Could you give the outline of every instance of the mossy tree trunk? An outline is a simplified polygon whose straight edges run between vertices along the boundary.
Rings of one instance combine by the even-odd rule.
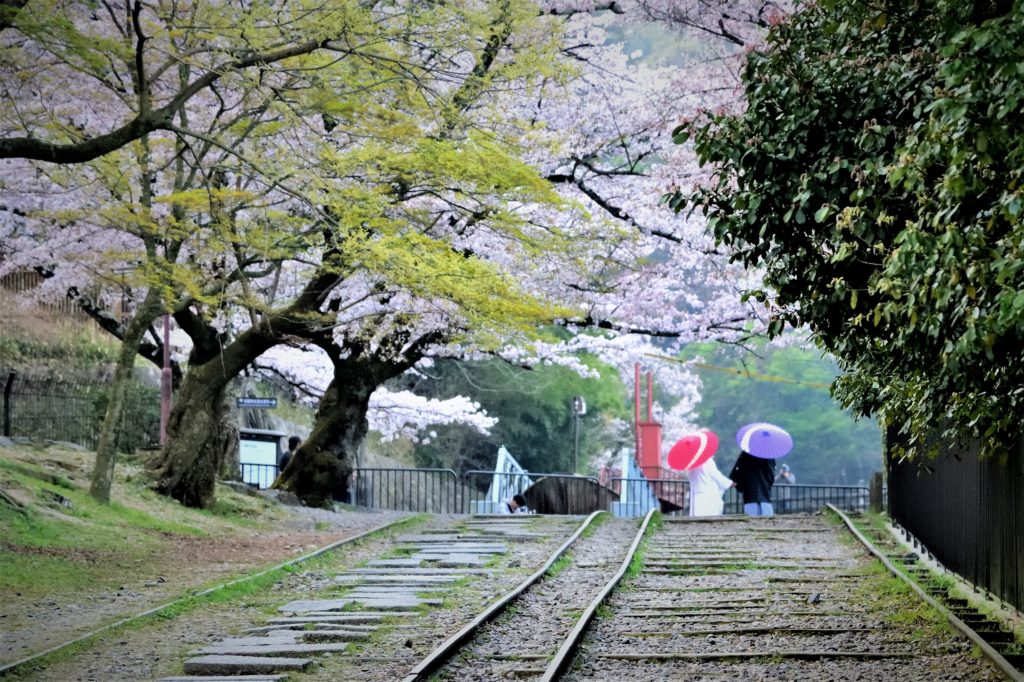
[[[154,464],[155,490],[191,507],[209,508],[215,502],[215,483],[225,463],[237,447],[237,430],[228,392],[229,383],[264,352],[286,338],[309,338],[314,335],[309,329],[323,329],[318,311],[340,279],[333,264],[324,266],[307,284],[301,293],[284,309],[266,312],[247,330],[230,342],[195,311],[186,308],[175,311],[175,320],[194,342],[187,372],[176,397],[169,420],[166,445]]]
[[[90,493],[93,498],[104,504],[109,503],[117,455],[117,441],[121,432],[123,408],[128,386],[132,380],[135,359],[141,342],[147,330],[159,314],[160,295],[155,288],[151,288],[125,329],[111,385],[109,389],[107,405],[98,440],[95,462],[91,477]]]
[[[197,357],[196,350],[175,399],[168,423],[166,445],[154,465],[155,487],[158,492],[171,497],[190,507],[210,508],[215,500],[215,485],[225,463],[238,445],[238,434],[228,389],[231,381],[249,364],[275,343],[274,335],[261,328],[253,328],[209,357]]]
[[[436,339],[433,335],[422,338],[412,345],[404,344],[408,335],[397,335],[387,347],[378,349],[376,354],[368,353],[365,347],[355,343],[346,343],[345,352],[331,341],[317,343],[328,353],[333,365],[333,378],[320,401],[312,431],[290,460],[275,486],[295,493],[306,505],[321,507],[347,498],[348,479],[354,467],[358,451],[368,431],[367,413],[371,394],[388,380],[399,375],[414,365],[423,355],[424,348]],[[402,349],[400,353],[393,352],[397,347]]]

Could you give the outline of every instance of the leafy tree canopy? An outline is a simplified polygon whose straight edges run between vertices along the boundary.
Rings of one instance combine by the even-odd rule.
[[[819,344],[837,357],[845,374],[834,385],[838,399],[861,414],[874,414],[901,433],[907,456],[932,454],[938,443],[980,438],[985,452],[999,452],[1016,438],[1024,401],[1020,338],[1024,319],[1020,224],[1024,86],[1024,7],[1007,1],[823,2],[809,4],[770,31],[765,48],[750,54],[742,77],[748,108],[739,115],[707,115],[679,126],[675,141],[694,145],[702,163],[716,166],[715,180],[701,190],[669,198],[676,211],[692,206],[706,215],[718,241],[730,248],[734,261],[763,269],[780,307],[771,331],[779,333],[785,323],[809,326]]]
[[[474,361],[442,361],[425,370],[413,387],[417,393],[430,397],[448,397],[452,395],[472,395],[488,415],[499,420],[486,436],[465,427],[440,427],[430,442],[418,444],[415,456],[419,465],[450,467],[463,470],[493,468],[498,447],[504,445],[525,468],[534,472],[572,472],[575,447],[571,406],[573,396],[580,395],[586,400],[587,412],[579,421],[579,470],[583,473],[590,455],[604,448],[615,447],[605,437],[615,431],[615,420],[626,420],[628,392],[615,369],[592,358],[583,358],[584,363],[595,373],[588,378],[565,366],[543,365],[527,371],[498,360]]]
[[[840,371],[835,361],[808,350],[794,347],[777,348],[763,344],[752,353],[720,344],[707,343],[689,345],[682,356],[688,359],[702,357],[709,365],[697,368],[701,379],[701,400],[697,408],[701,425],[714,431],[720,436],[719,468],[730,467],[738,452],[734,438],[737,429],[750,422],[765,421],[783,426],[794,438],[794,449],[786,458],[801,484],[865,485],[872,473],[882,469],[880,430],[872,419],[854,419],[831,398],[828,387]]]

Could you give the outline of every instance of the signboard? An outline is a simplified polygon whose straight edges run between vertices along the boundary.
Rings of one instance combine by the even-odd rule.
[[[278,443],[274,441],[245,439],[244,433],[239,442],[239,451],[241,467],[241,474],[243,482],[256,485],[261,489],[268,488],[273,482],[277,474]]]
[[[258,408],[262,409],[275,408],[277,407],[277,399],[275,398],[247,397],[239,397],[237,400],[237,407],[242,408]]]

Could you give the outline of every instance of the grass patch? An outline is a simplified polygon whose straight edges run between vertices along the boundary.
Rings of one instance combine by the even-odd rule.
[[[602,512],[595,516],[583,531],[581,535],[582,538],[587,538],[593,535],[599,527],[605,523],[611,515],[607,512]]]
[[[0,448],[0,543],[0,590],[28,597],[43,595],[57,596],[85,588],[94,590],[112,589],[141,578],[152,558],[172,548],[177,540],[187,538],[230,537],[252,529],[273,528],[286,513],[262,499],[238,494],[225,487],[218,489],[218,508],[211,511],[189,509],[146,488],[147,479],[140,466],[126,459],[118,465],[111,504],[100,504],[89,495],[88,482],[94,454],[57,448]]]
[[[566,570],[572,563],[572,559],[567,555],[563,555],[553,563],[546,573],[546,576],[551,578],[555,577]]]
[[[36,673],[38,669],[47,667],[68,659],[91,647],[97,640],[123,632],[146,627],[152,624],[176,618],[200,608],[228,603],[265,591],[286,575],[286,570],[276,569],[253,579],[220,588],[208,593],[181,597],[160,611],[141,617],[88,637],[52,653],[35,659],[6,673],[13,679],[17,679],[22,671],[31,675]]]
[[[647,543],[652,534],[662,527],[663,523],[663,515],[656,511],[652,516],[645,531],[644,536],[632,558],[623,577],[626,580],[633,580],[639,575],[643,569],[646,562]]]

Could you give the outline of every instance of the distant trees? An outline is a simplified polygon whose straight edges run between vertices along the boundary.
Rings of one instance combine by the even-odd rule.
[[[416,444],[415,455],[419,463],[426,466],[441,466],[461,470],[486,468],[492,465],[498,447],[504,445],[525,468],[540,472],[573,472],[574,442],[571,402],[575,395],[584,395],[588,410],[579,425],[581,462],[579,473],[586,473],[586,456],[615,448],[615,423],[628,417],[625,400],[629,392],[613,368],[591,358],[587,362],[594,374],[588,378],[567,367],[547,365],[525,370],[496,359],[463,362],[447,361],[437,362],[395,382],[425,396],[472,395],[488,415],[500,415],[500,419],[487,435],[458,425],[433,428],[435,434]]]
[[[830,397],[829,386],[840,372],[832,358],[821,358],[818,352],[797,347],[775,347],[761,342],[752,354],[733,348],[697,344],[685,350],[684,357],[691,359],[699,356],[708,367],[697,368],[701,381],[701,401],[697,409],[702,424],[720,435],[720,467],[730,466],[738,451],[734,438],[737,429],[750,422],[765,421],[778,424],[791,433],[795,444],[793,452],[785,457],[802,484],[863,485],[882,467],[882,433],[873,420],[865,418],[856,421]]]
[[[677,128],[676,141],[693,147],[715,173],[713,181],[694,192],[676,192],[670,202],[678,210],[696,209],[736,262],[763,269],[779,305],[772,331],[779,332],[783,323],[809,326],[820,345],[836,355],[845,373],[834,387],[841,402],[864,414],[874,414],[906,437],[905,455],[927,455],[940,443],[980,438],[987,453],[998,452],[1017,442],[1024,406],[1021,334],[1024,330],[1024,278],[1021,267],[1024,148],[1024,77],[1020,72],[1024,18],[1020,4],[990,0],[858,3],[832,1],[811,3],[770,31],[765,47],[749,54],[743,76],[747,109],[738,115],[704,115]]]

